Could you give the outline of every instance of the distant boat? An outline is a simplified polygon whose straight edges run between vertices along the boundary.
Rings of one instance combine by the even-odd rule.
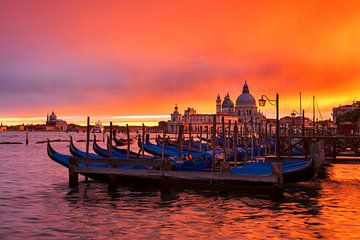
[[[100,121],[100,120],[96,122],[94,127],[91,129],[91,133],[102,133],[103,131],[103,127],[101,122]]]

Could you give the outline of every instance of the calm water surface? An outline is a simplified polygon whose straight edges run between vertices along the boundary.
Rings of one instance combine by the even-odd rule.
[[[82,178],[77,190],[68,189],[67,169],[51,161],[46,154],[46,144],[35,144],[36,141],[56,138],[68,139],[69,133],[42,133],[30,132],[30,145],[0,145],[0,239],[66,239],[70,238],[81,239],[106,239],[110,238],[143,239],[260,239],[276,238],[295,239],[312,239],[316,238],[337,239],[360,239],[360,165],[333,165],[328,168],[328,179],[298,187],[288,188],[284,199],[276,201],[257,196],[246,196],[194,191],[165,191],[125,187],[121,187],[114,193],[107,192],[107,184],[95,182],[84,183]],[[0,141],[24,141],[25,133],[21,132],[0,133]],[[67,143],[53,143],[54,149],[67,154]],[[85,139],[85,133],[71,133],[75,139]],[[79,148],[85,149],[85,143],[76,143]],[[133,150],[137,150],[137,146],[133,145]]]

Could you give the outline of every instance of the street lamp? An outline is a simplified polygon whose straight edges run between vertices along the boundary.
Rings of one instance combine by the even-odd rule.
[[[264,107],[267,101],[272,105],[276,105],[276,160],[279,161],[280,161],[280,130],[279,111],[279,95],[277,92],[276,97],[276,99],[275,100],[269,99],[266,95],[262,95],[261,97],[262,98],[258,100],[259,102],[259,106]]]

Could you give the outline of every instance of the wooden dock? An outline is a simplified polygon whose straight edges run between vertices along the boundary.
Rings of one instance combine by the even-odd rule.
[[[111,157],[111,144],[110,147],[110,153],[107,159],[96,159],[88,157],[89,147],[89,118],[88,118],[86,158],[78,158],[74,157],[70,159],[69,170],[69,183],[70,187],[78,187],[78,174],[84,175],[86,182],[88,177],[107,181],[109,190],[115,190],[119,183],[139,183],[143,186],[147,184],[154,186],[154,183],[171,188],[176,188],[181,186],[214,190],[248,191],[255,193],[263,193],[270,194],[275,197],[282,196],[284,191],[284,176],[281,162],[272,162],[272,175],[267,176],[251,175],[233,175],[229,173],[229,163],[227,157],[231,150],[237,153],[237,148],[230,149],[230,139],[226,140],[225,123],[222,118],[222,124],[224,143],[223,147],[224,151],[224,159],[216,162],[214,150],[217,146],[215,139],[216,135],[215,125],[212,130],[212,139],[211,143],[212,155],[213,160],[211,169],[207,171],[171,171],[171,160],[164,158],[164,142],[162,145],[162,160],[145,160],[140,158],[137,160],[130,160],[129,128],[127,127],[128,152],[127,159],[116,159]],[[291,139],[288,139],[287,151],[292,159],[291,152],[291,148],[300,148],[307,156],[310,150],[314,159],[314,167],[315,177],[322,176],[324,172],[325,148],[324,139],[312,139],[312,143],[307,137],[293,145]],[[130,169],[122,168],[121,165],[131,165],[146,166],[146,169]],[[238,141],[238,132],[237,125],[235,122],[234,135],[236,144]],[[178,136],[181,143],[183,138],[182,127],[181,124]],[[180,143],[179,154],[181,158],[183,145]],[[145,127],[143,126],[142,138],[144,143],[145,131]],[[332,144],[336,151],[336,139]],[[112,123],[110,121],[110,132],[112,133]],[[188,136],[191,141],[191,129]],[[217,121],[214,115],[214,126]],[[110,133],[110,142],[112,142],[112,135]],[[165,138],[165,132],[163,132],[163,141]],[[357,147],[357,142],[351,146]],[[143,156],[144,152],[143,146],[141,150]],[[235,157],[235,165],[237,165],[237,158]],[[287,143],[283,140],[284,148]],[[228,135],[230,135],[230,124],[229,129]],[[247,155],[245,155],[245,162],[247,159]]]
[[[171,161],[166,159],[162,160],[132,160],[108,158],[109,159],[101,159],[79,158],[75,157],[71,159],[69,169],[69,183],[70,187],[78,187],[78,174],[107,181],[109,189],[113,190],[117,188],[117,185],[123,181],[127,182],[144,184],[155,183],[173,188],[186,186],[188,188],[196,188],[216,190],[247,191],[269,194],[278,197],[283,195],[284,187],[282,168],[281,163],[272,163],[273,175],[267,176],[239,175],[233,175],[228,172],[219,172],[203,171],[199,172],[193,171],[171,171]],[[148,169],[125,169],[118,167],[124,164],[138,165],[150,167]],[[101,164],[105,167],[88,167],[94,164]]]
[[[326,163],[341,164],[360,164],[360,157],[356,156],[336,156],[336,158],[330,157],[325,157],[325,161]],[[259,161],[267,161],[272,162],[276,161],[276,156],[274,155],[269,155],[269,156],[258,158],[256,159]],[[304,159],[305,156],[281,156],[280,158],[281,160],[285,160],[294,159],[292,160],[300,159]]]

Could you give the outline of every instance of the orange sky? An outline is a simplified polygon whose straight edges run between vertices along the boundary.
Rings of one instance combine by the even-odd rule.
[[[312,95],[316,96],[323,118],[330,118],[331,108],[360,98],[360,26],[359,1],[177,1],[6,1],[1,2],[0,15],[0,121],[5,122],[12,118],[40,117],[54,109],[59,116],[81,119],[87,115],[106,118],[113,116],[140,115],[165,115],[172,111],[174,104],[178,104],[181,111],[188,106],[196,108],[201,113],[215,112],[215,99],[218,93],[223,97],[228,91],[233,102],[241,92],[243,83],[247,80],[251,91],[257,99],[262,93],[272,97],[279,91],[281,114],[286,115],[298,108],[299,91],[302,92],[305,111],[310,115]],[[268,116],[274,116],[275,108],[268,106],[263,109]]]

